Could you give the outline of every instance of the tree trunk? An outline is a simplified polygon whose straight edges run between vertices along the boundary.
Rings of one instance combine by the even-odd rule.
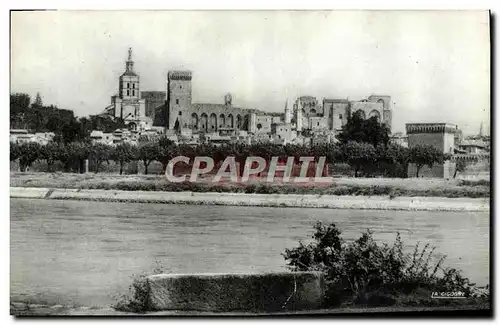
[[[64,166],[64,170],[65,172],[69,172],[70,170],[70,164],[67,160],[67,162],[65,162]]]
[[[456,168],[453,176],[454,180],[455,179],[457,175],[458,171]]]
[[[119,174],[122,175],[123,171],[123,165],[124,165],[121,161],[120,163],[120,169]]]
[[[149,164],[144,161],[145,171],[145,175],[149,174],[148,173],[148,166]]]
[[[419,176],[419,174],[421,167],[420,168],[417,164],[416,169],[417,167],[416,174],[417,179]]]
[[[80,159],[79,162],[79,173],[83,174],[85,171],[85,163],[84,159]]]

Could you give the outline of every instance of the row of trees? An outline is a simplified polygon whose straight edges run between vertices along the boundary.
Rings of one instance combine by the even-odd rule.
[[[258,156],[268,160],[275,156],[279,157],[284,160],[288,157],[294,157],[297,164],[300,158],[305,156],[318,158],[324,155],[328,164],[345,163],[351,167],[356,178],[360,175],[368,176],[384,174],[388,176],[395,176],[404,177],[408,163],[415,163],[417,167],[417,176],[421,168],[426,165],[431,166],[436,163],[441,163],[448,157],[438,150],[431,146],[417,146],[410,149],[390,143],[386,147],[381,144],[376,147],[369,143],[350,141],[344,144],[322,144],[311,146],[294,145],[290,144],[284,146],[266,143],[261,143],[252,145],[238,144],[231,144],[220,146],[201,144],[194,146],[182,144],[177,145],[165,136],[155,141],[143,142],[138,145],[123,143],[113,146],[100,143],[91,144],[87,142],[51,142],[46,145],[42,145],[35,143],[11,144],[10,151],[10,161],[18,160],[22,172],[38,160],[45,160],[50,171],[56,161],[60,161],[67,172],[77,164],[79,171],[83,169],[84,160],[88,159],[92,161],[95,167],[94,171],[98,172],[104,162],[115,161],[120,167],[121,175],[126,164],[135,161],[140,161],[144,164],[147,175],[149,165],[154,161],[160,162],[165,170],[169,161],[176,156],[185,156],[193,159],[197,156],[207,156],[212,158],[216,164],[222,162],[227,156],[233,156],[243,169],[246,158],[250,156]],[[398,175],[394,174],[395,166],[405,172]]]

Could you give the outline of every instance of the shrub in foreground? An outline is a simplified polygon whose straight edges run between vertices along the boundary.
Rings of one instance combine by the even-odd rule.
[[[377,243],[369,230],[363,233],[360,238],[351,242],[345,242],[341,237],[341,233],[334,224],[326,226],[319,222],[315,226],[314,241],[306,246],[300,241],[298,247],[291,249],[286,249],[283,255],[292,271],[322,271],[325,275],[325,300],[327,307],[351,305],[377,306],[400,305],[430,305],[445,304],[453,302],[466,303],[480,303],[489,301],[489,294],[484,293],[456,269],[441,267],[445,257],[436,260],[434,250],[427,245],[421,248],[417,244],[412,253],[405,253],[399,233],[392,245]],[[458,292],[462,292],[467,299],[457,300],[445,300],[431,299],[432,292]]]
[[[151,304],[149,298],[149,291],[146,278],[149,275],[147,274],[133,276],[133,281],[129,288],[128,293],[121,296],[118,300],[116,304],[112,306],[115,310],[126,312],[139,313],[144,313],[152,309]],[[152,273],[153,275],[167,273],[167,272],[157,261],[157,266]]]

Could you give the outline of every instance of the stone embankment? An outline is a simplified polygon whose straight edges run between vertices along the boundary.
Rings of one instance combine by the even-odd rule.
[[[148,276],[145,280],[148,296],[144,298],[148,301],[149,311],[178,310],[191,310],[216,312],[233,311],[272,312],[295,310],[314,310],[322,308],[323,300],[323,274],[319,272],[283,272],[279,273],[247,274],[166,274]]]
[[[208,205],[247,206],[278,207],[313,208],[350,209],[396,210],[421,211],[490,212],[490,198],[455,198],[433,197],[398,197],[392,198],[388,196],[349,196],[286,194],[260,194],[226,193],[188,192],[123,191],[115,190],[90,190],[10,187],[10,198],[78,200],[121,202],[156,203]]]

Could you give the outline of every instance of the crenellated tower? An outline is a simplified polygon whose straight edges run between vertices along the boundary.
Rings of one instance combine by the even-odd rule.
[[[192,100],[192,88],[191,84],[192,74],[190,71],[168,71],[167,90],[167,103],[168,107],[167,122],[167,129],[172,129],[185,127],[191,117],[187,116],[191,108]]]

